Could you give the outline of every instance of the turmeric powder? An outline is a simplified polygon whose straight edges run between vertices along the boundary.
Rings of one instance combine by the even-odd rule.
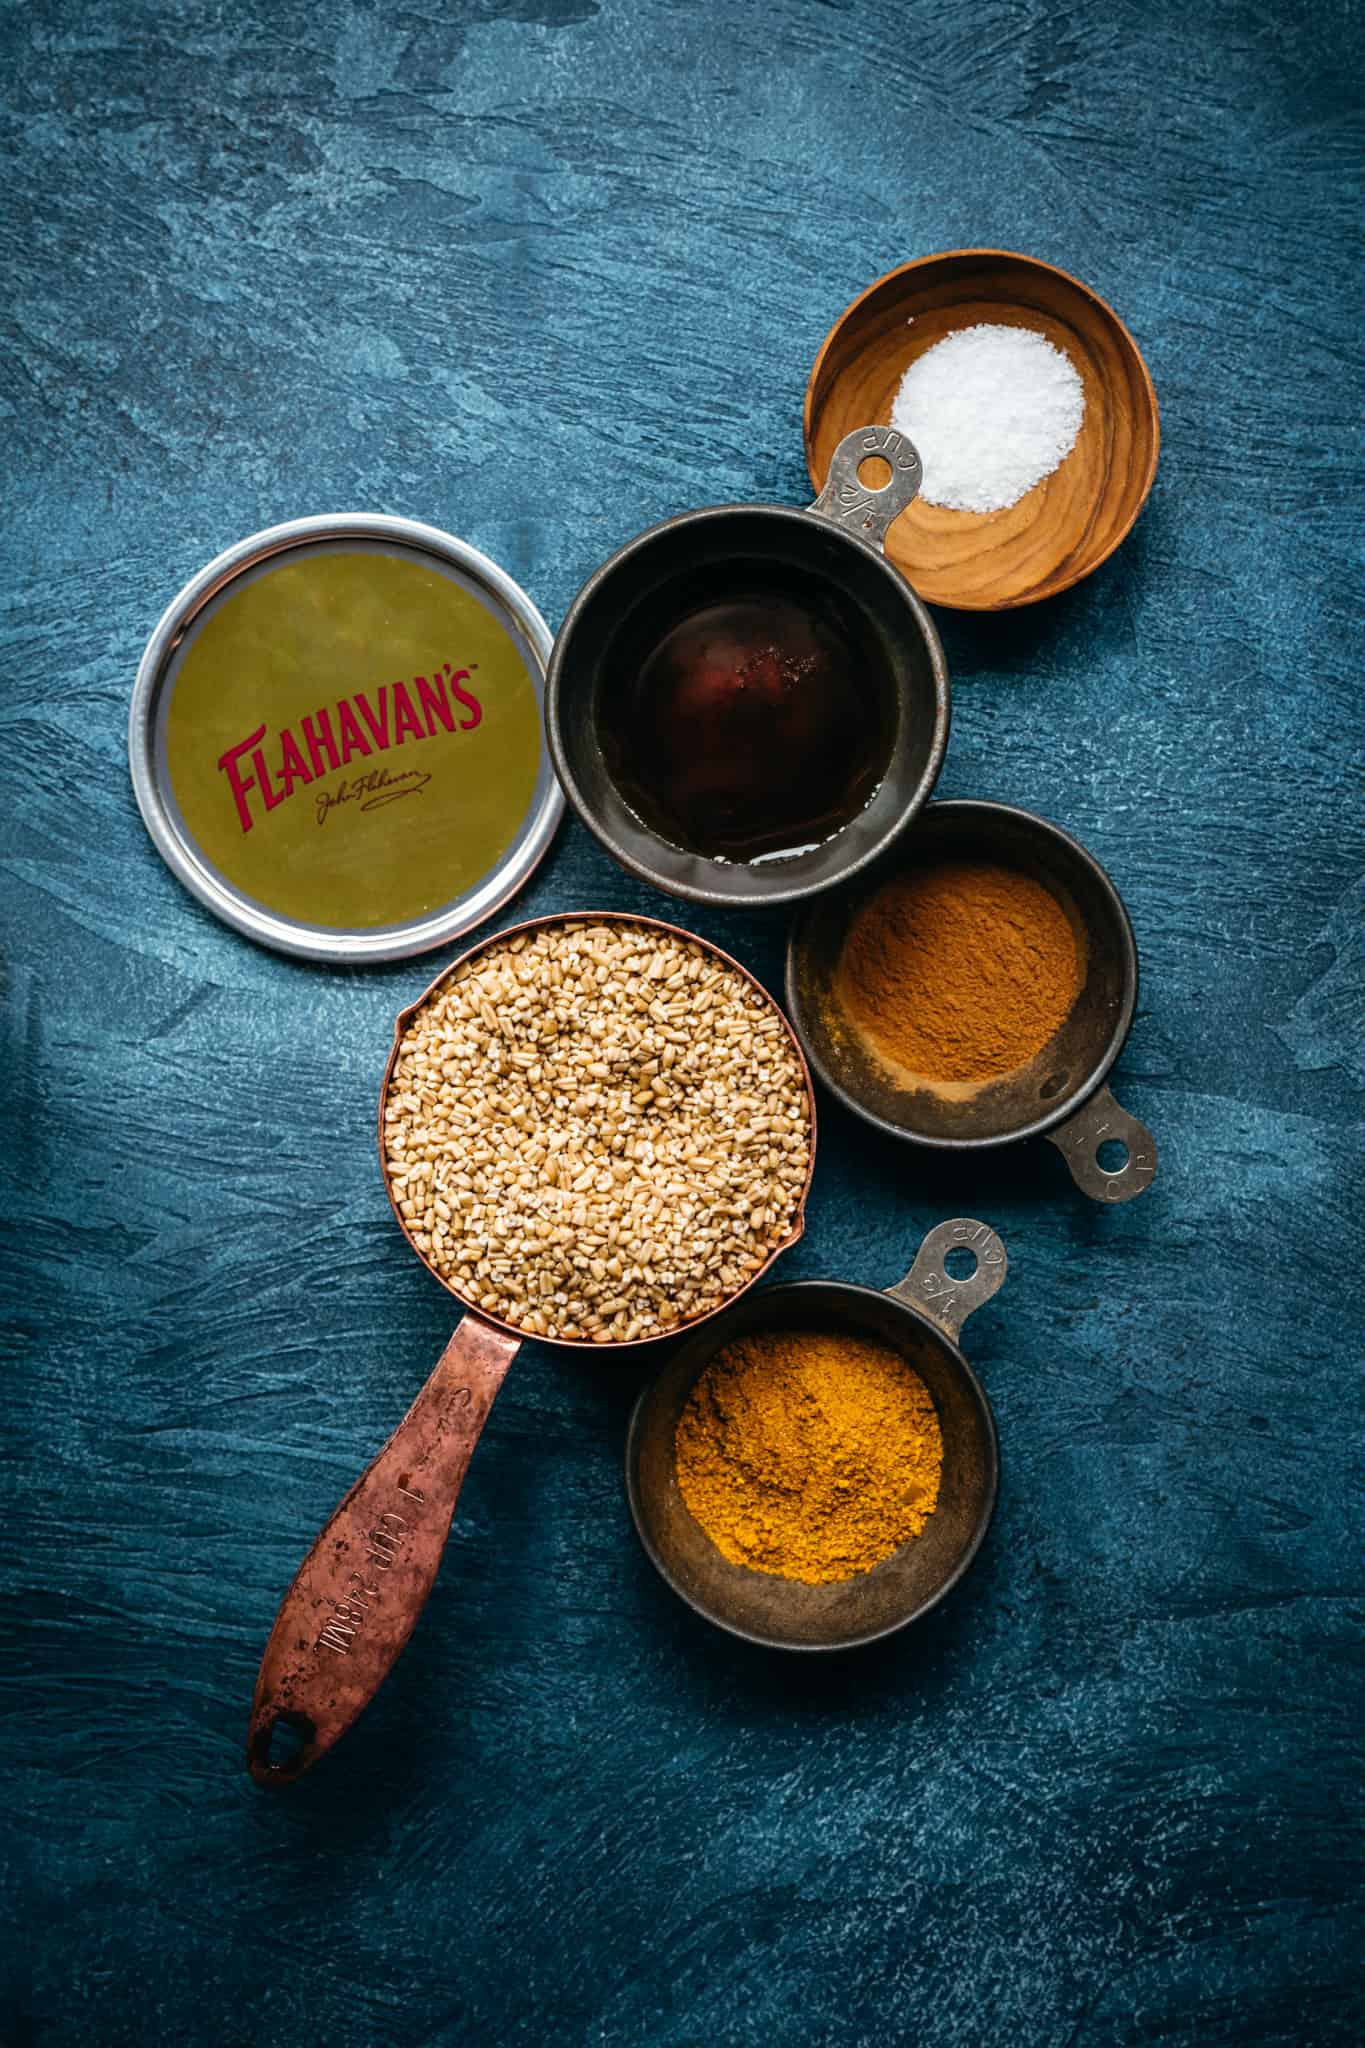
[[[851,924],[836,973],[836,996],[853,1026],[883,1057],[923,1082],[978,1084],[1000,1078],[1027,1063],[1060,1029],[1084,981],[1084,956],[1068,916],[1051,892],[1034,878],[1001,865],[958,859],[910,870],[887,881],[858,911]]]
[[[920,1533],[937,1506],[943,1447],[935,1406],[921,1380],[894,1349],[850,1335],[800,1331],[761,1331],[735,1340],[716,1354],[696,1381],[677,1424],[675,1442],[678,1484],[691,1514],[728,1561],[809,1584],[836,1583],[868,1570]]]

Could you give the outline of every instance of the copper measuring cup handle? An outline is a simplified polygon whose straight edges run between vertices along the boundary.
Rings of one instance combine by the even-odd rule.
[[[919,493],[924,469],[917,451],[902,433],[886,425],[856,428],[839,442],[833,453],[825,484],[808,511],[856,534],[880,548],[891,524]],[[867,486],[859,478],[860,465],[871,458],[879,458],[888,464],[891,476],[880,486]]]
[[[247,1760],[252,1777],[260,1784],[282,1785],[296,1780],[347,1731],[375,1695],[405,1645],[434,1583],[463,1480],[479,1436],[521,1339],[471,1313],[459,1324],[434,1371],[400,1425],[328,1519],[281,1603],[258,1674],[248,1731]],[[272,1740],[280,1724],[298,1740],[291,1754],[272,1762]]]
[[[1069,1119],[1044,1135],[1062,1154],[1077,1186],[1092,1199],[1113,1204],[1126,1202],[1142,1194],[1151,1184],[1157,1172],[1157,1146],[1151,1131],[1118,1103],[1107,1086],[1102,1087]],[[1126,1147],[1127,1157],[1123,1165],[1110,1171],[1099,1165],[1098,1153],[1103,1142],[1116,1139]]]

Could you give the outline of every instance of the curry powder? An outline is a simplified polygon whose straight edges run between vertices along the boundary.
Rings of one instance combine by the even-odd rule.
[[[696,1382],[679,1419],[675,1440],[677,1479],[689,1511],[725,1557],[737,1565],[810,1584],[839,1582],[872,1568],[921,1532],[937,1504],[943,1451],[940,1427],[932,1400],[916,1372],[889,1346],[848,1335],[798,1331],[763,1331],[737,1339],[716,1354]]]
[[[1019,1069],[1048,1043],[1065,1020],[1084,980],[1083,953],[1067,914],[1049,890],[1031,877],[1000,865],[963,859],[913,869],[888,881],[861,907],[851,923],[836,974],[836,994],[851,1024],[879,1053],[915,1077],[933,1083],[983,1083]]]

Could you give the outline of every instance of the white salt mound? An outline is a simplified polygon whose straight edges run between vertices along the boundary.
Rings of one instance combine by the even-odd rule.
[[[891,424],[913,443],[925,467],[921,495],[936,506],[981,513],[1007,509],[1056,469],[1074,447],[1084,413],[1083,383],[1068,357],[1038,332],[1009,326],[980,323],[949,335],[918,358],[904,375],[893,406]]]

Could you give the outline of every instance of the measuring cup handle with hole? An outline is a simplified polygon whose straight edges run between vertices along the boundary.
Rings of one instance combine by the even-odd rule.
[[[885,1291],[928,1317],[956,1342],[966,1318],[991,1299],[1003,1284],[1009,1267],[1004,1244],[992,1227],[974,1218],[956,1218],[943,1222],[926,1234],[907,1277]],[[970,1273],[961,1278],[949,1272],[947,1262],[952,1253],[961,1251],[969,1252],[975,1262]]]
[[[469,1313],[457,1328],[431,1377],[394,1433],[329,1518],[284,1597],[261,1662],[248,1730],[247,1765],[259,1784],[285,1784],[301,1775],[350,1728],[377,1691],[405,1646],[434,1582],[466,1470],[497,1393],[522,1340]]]
[[[808,511],[881,547],[890,524],[913,502],[921,486],[923,471],[919,454],[902,433],[890,427],[873,425],[855,429],[842,439],[834,451],[824,487]],[[866,484],[860,477],[861,466],[871,460],[886,463],[890,473],[882,484]]]
[[[1092,1199],[1112,1204],[1125,1203],[1146,1191],[1157,1173],[1157,1148],[1152,1133],[1118,1103],[1106,1085],[1102,1087],[1073,1116],[1045,1135],[1061,1153],[1077,1186]],[[1121,1145],[1127,1156],[1117,1167],[1101,1166],[1099,1155],[1105,1145],[1116,1142]]]

